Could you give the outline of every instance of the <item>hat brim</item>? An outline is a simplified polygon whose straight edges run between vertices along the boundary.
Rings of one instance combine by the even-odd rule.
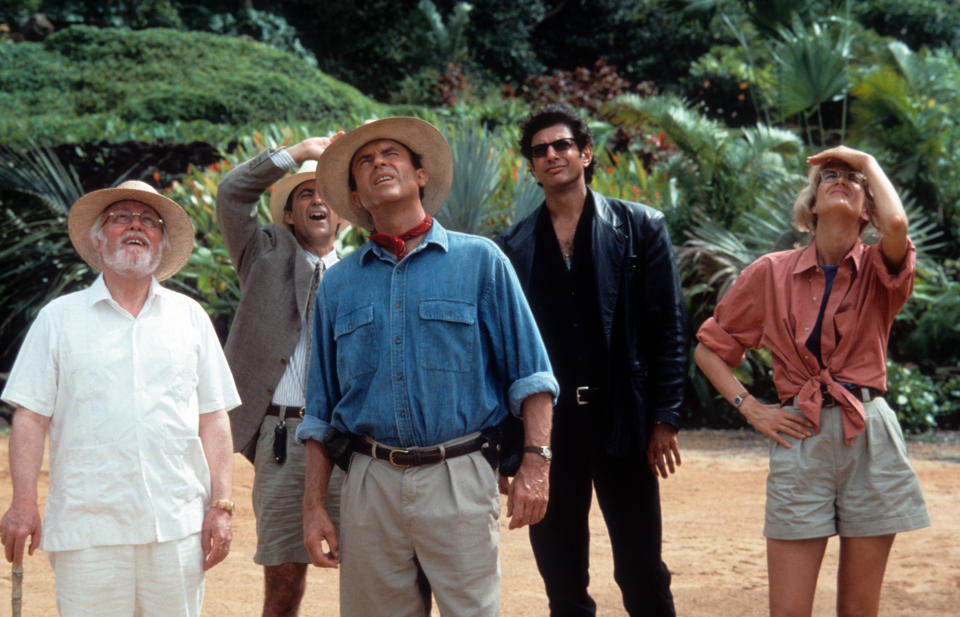
[[[155,278],[162,281],[176,274],[187,262],[194,246],[194,230],[192,222],[181,206],[172,200],[154,192],[129,188],[108,188],[87,193],[74,203],[68,215],[68,228],[70,240],[78,253],[91,268],[98,272],[102,271],[102,262],[89,232],[104,209],[116,202],[130,200],[143,203],[153,208],[163,220],[166,231],[168,244],[163,253],[160,264],[154,274]]]
[[[318,160],[316,177],[319,191],[325,201],[338,215],[354,225],[368,229],[374,229],[373,219],[368,211],[352,202],[349,184],[350,165],[357,150],[372,141],[387,139],[401,143],[420,157],[421,164],[428,176],[422,203],[425,212],[432,215],[442,207],[450,191],[453,165],[451,150],[444,136],[431,124],[413,117],[393,117],[365,124],[338,138],[329,145]]]
[[[302,183],[316,179],[315,171],[297,173],[293,175],[285,177],[276,183],[271,194],[269,206],[273,223],[282,226],[293,233],[293,227],[285,222],[284,212],[289,195]]]

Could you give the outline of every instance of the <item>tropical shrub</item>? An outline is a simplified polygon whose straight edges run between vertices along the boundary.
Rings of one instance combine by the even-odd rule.
[[[159,29],[132,31],[75,26],[51,35],[42,43],[0,44],[0,62],[5,68],[0,74],[0,102],[5,112],[0,119],[0,141],[22,144],[28,135],[42,143],[108,140],[140,128],[155,138],[158,124],[175,134],[191,131],[190,141],[209,135],[226,125],[263,125],[280,120],[291,122],[322,121],[336,123],[380,113],[381,107],[358,92],[288,54],[254,42],[208,34]]]

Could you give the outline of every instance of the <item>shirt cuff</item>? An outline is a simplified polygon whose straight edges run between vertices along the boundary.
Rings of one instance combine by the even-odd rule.
[[[522,417],[522,410],[523,402],[528,396],[546,391],[551,394],[555,406],[559,392],[559,385],[552,372],[539,372],[517,380],[511,384],[508,393],[510,412],[517,417]]]
[[[296,167],[296,163],[292,157],[285,148],[281,148],[274,151],[270,154],[271,161],[278,167],[291,172]]]
[[[330,427],[329,423],[322,421],[315,416],[305,414],[297,429],[296,434],[296,439],[302,443],[311,439],[322,443],[323,439]]]

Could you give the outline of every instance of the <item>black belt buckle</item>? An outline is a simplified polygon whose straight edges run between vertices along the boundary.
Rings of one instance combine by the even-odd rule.
[[[275,461],[278,465],[282,465],[286,460],[287,430],[285,421],[282,417],[280,421],[275,428],[274,434],[273,451]]]

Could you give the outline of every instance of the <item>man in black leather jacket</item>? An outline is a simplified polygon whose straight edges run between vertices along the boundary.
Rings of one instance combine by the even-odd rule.
[[[545,519],[530,529],[531,542],[554,616],[595,615],[597,607],[587,591],[589,541],[588,516],[593,488],[606,521],[612,544],[616,581],[621,589],[626,610],[632,616],[675,616],[668,569],[661,559],[661,524],[658,477],[667,478],[680,463],[677,432],[688,358],[688,340],[686,311],[667,225],[662,213],[648,206],[605,197],[587,188],[595,167],[591,132],[581,117],[562,107],[550,107],[531,114],[523,123],[520,148],[545,194],[545,203],[495,239],[513,263],[543,335],[561,389],[554,413],[549,503]]]

